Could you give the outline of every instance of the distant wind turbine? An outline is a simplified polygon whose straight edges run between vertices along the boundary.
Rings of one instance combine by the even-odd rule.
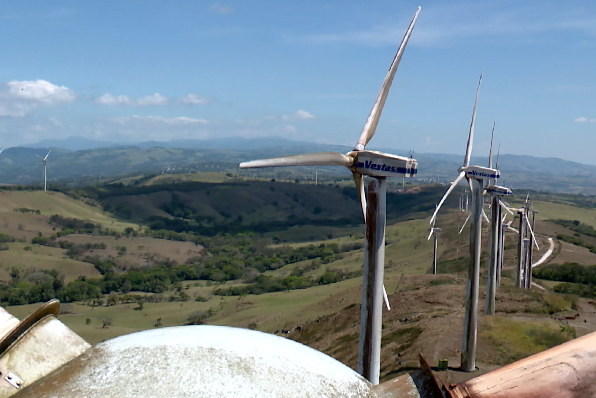
[[[438,238],[438,233],[442,231],[441,228],[436,228],[434,222],[431,228],[430,227],[430,232],[428,237],[427,240],[430,240],[431,236],[435,235],[434,236],[434,244],[433,257],[432,274],[437,274],[437,260]]]
[[[239,168],[252,168],[286,166],[311,166],[334,165],[347,167],[352,172],[359,197],[366,227],[365,252],[363,278],[358,372],[375,385],[379,383],[383,298],[386,294],[383,283],[385,243],[386,205],[386,177],[394,177],[398,176],[411,177],[417,172],[417,161],[411,157],[405,157],[373,151],[366,151],[365,147],[374,135],[397,68],[420,12],[419,6],[408,28],[386,76],[372,110],[354,149],[346,154],[335,152],[314,153],[287,157],[252,161],[241,163]],[[368,204],[363,179],[364,174],[373,178],[368,185]]]
[[[479,277],[481,250],[481,233],[483,206],[483,190],[484,180],[499,178],[500,174],[498,170],[479,166],[470,166],[470,160],[472,151],[474,127],[476,115],[477,104],[483,73],[481,73],[478,84],[464,161],[458,177],[453,181],[437,207],[429,222],[433,224],[440,207],[459,182],[466,178],[472,193],[472,208],[470,220],[471,224],[470,231],[470,261],[468,271],[468,279],[466,297],[466,312],[464,326],[463,344],[461,354],[461,369],[465,371],[474,371],[477,336],[477,316],[479,285]]]
[[[44,191],[47,191],[47,160],[51,150],[49,150],[45,157],[42,158],[41,156],[37,155],[36,156],[42,161],[43,165],[43,169],[44,185]]]
[[[497,185],[494,179],[491,184],[487,185],[485,189],[485,193],[491,197],[491,223],[488,270],[487,287],[485,310],[486,315],[495,315],[495,302],[497,282],[499,279],[499,274],[503,250],[502,244],[503,224],[502,208],[507,209],[502,200],[502,197],[512,195],[511,189]],[[491,135],[491,141],[488,167],[492,169],[492,152],[495,124],[493,122],[493,129]],[[498,171],[498,159],[495,167]]]

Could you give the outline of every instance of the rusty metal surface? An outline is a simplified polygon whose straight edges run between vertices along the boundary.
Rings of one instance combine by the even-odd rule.
[[[284,338],[256,331],[219,326],[181,326],[144,331],[119,337],[96,345],[69,363],[35,384],[18,392],[15,397],[39,398],[102,397],[291,397],[374,397],[370,383],[347,366],[324,354],[301,344]]]
[[[545,397],[568,398],[585,398],[596,397],[596,332],[584,336],[516,362],[448,389],[451,398],[530,398]]]

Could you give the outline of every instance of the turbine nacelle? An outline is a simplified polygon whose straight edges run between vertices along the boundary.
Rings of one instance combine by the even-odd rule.
[[[495,179],[500,178],[500,172],[499,170],[486,167],[478,166],[468,166],[460,168],[460,172],[465,172],[466,178],[470,178],[479,180],[490,179]]]
[[[411,158],[374,151],[367,151],[365,150],[356,152],[353,170],[362,175],[366,175],[376,177],[413,177],[417,172],[417,161]]]
[[[495,196],[508,196],[513,194],[511,190],[511,189],[502,186],[494,185],[487,185],[485,189],[487,194]]]

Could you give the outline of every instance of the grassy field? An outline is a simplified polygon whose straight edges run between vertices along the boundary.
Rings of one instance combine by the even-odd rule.
[[[159,318],[162,327],[187,324],[189,316],[198,311],[212,313],[205,323],[253,328],[270,333],[280,330],[292,330],[290,337],[311,345],[354,367],[361,295],[361,277],[300,290],[237,297],[223,297],[212,295],[215,289],[225,286],[243,285],[240,280],[214,284],[203,281],[186,281],[183,290],[192,298],[186,302],[167,302],[173,291],[165,292],[165,302],[144,304],[141,310],[136,303],[97,307],[78,304],[63,305],[62,321],[92,344],[120,335],[155,327]],[[469,232],[467,227],[460,236],[457,231],[466,214],[446,210],[440,215],[437,225],[443,229],[439,237],[439,262],[460,261],[464,268],[457,274],[428,275],[432,263],[433,242],[428,240],[429,217],[388,224],[386,233],[385,284],[393,309],[384,313],[383,378],[387,379],[415,364],[418,350],[432,361],[446,357],[453,363],[458,361],[461,338]],[[570,336],[549,314],[548,300],[543,293],[525,292],[510,287],[513,282],[505,277],[499,292],[497,307],[500,317],[481,317],[479,339],[480,363],[499,365],[543,349]],[[47,215],[56,214],[107,223],[107,227],[131,225],[111,218],[96,207],[77,202],[70,208],[71,199],[61,194],[34,192],[2,192],[9,198],[0,209],[0,226],[3,221],[5,230],[20,239],[19,231],[28,241],[39,232],[50,234],[53,227],[47,223]],[[85,235],[71,235],[63,238],[76,243],[104,243],[108,248],[93,251],[99,255],[132,265],[148,255],[166,257],[181,262],[201,253],[201,248],[191,243],[158,240],[150,238],[119,238]],[[6,280],[11,266],[56,268],[67,275],[67,282],[80,275],[97,276],[97,272],[91,265],[66,258],[63,250],[15,242],[9,244],[9,250],[0,251],[0,279]],[[548,249],[546,237],[560,232],[559,226],[541,221],[553,218],[576,219],[588,223],[590,218],[596,221],[596,211],[545,202],[535,202],[540,222],[536,232],[542,249],[533,253],[536,259]],[[309,244],[363,242],[362,226],[349,229],[321,227],[314,241],[287,243],[293,247]],[[342,258],[304,274],[316,280],[328,267],[353,272],[363,269],[363,249],[340,254]],[[573,245],[563,244],[550,262],[573,261],[588,264],[595,255]],[[517,249],[516,236],[512,234],[506,239],[506,268],[513,269]],[[312,233],[305,227],[294,227],[282,236],[289,241],[308,239]],[[312,259],[265,273],[271,276],[287,276],[296,268],[309,264]],[[20,319],[30,313],[38,304],[8,308]],[[15,207],[39,208],[41,215],[14,212]],[[483,250],[487,253],[488,229],[484,223]],[[596,329],[596,321],[590,321],[580,324],[587,330]],[[111,325],[102,328],[103,318],[111,318]],[[193,301],[196,296],[206,297],[206,302]],[[551,289],[552,283],[545,282],[544,286]],[[259,200],[257,193],[250,200]]]
[[[9,250],[0,251],[0,280],[10,280],[9,273],[11,268],[28,269],[48,270],[55,269],[65,276],[65,283],[75,280],[80,276],[95,277],[100,277],[99,273],[92,264],[74,260],[65,256],[65,251],[61,249],[23,243],[15,242],[9,244]],[[28,246],[31,250],[23,250]]]
[[[99,208],[69,197],[61,193],[55,192],[29,191],[0,191],[0,213],[7,213],[14,212],[19,208],[26,208],[40,211],[41,215],[46,216],[50,216],[56,214],[66,217],[92,221],[112,230],[121,231],[128,227],[136,228],[138,225],[118,220],[112,215]],[[35,215],[28,213],[15,213],[22,216],[24,221],[29,217]]]

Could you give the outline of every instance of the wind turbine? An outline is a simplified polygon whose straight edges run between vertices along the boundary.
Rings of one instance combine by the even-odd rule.
[[[473,137],[478,97],[483,74],[481,73],[478,84],[463,165],[459,169],[460,174],[451,184],[431,218],[430,222],[433,224],[440,207],[459,182],[466,178],[470,187],[472,195],[472,208],[470,220],[471,224],[470,231],[470,261],[468,271],[468,279],[466,297],[466,310],[461,358],[461,369],[465,371],[474,371],[477,336],[477,317],[481,247],[481,235],[484,180],[499,178],[500,174],[498,170],[479,166],[471,166],[470,161],[473,143]]]
[[[436,228],[434,222],[432,226],[430,229],[429,235],[427,239],[428,241],[434,234],[434,242],[433,259],[432,274],[437,274],[437,260],[438,238],[438,233],[442,231],[441,228]]]
[[[530,289],[531,285],[531,264],[528,265],[530,255],[528,254],[531,249],[532,251],[532,243],[539,249],[532,227],[529,221],[528,213],[532,212],[532,206],[527,195],[526,201],[522,207],[518,209],[517,213],[520,217],[519,226],[518,253],[518,257],[516,277],[516,287],[521,288]],[[526,250],[526,238],[530,243],[529,247]]]
[[[37,157],[40,158],[43,164],[43,168],[44,184],[44,191],[47,191],[47,159],[51,151],[50,149],[44,158],[36,154]]]
[[[497,282],[501,265],[503,250],[502,241],[503,243],[503,222],[502,209],[505,208],[509,211],[504,204],[502,200],[503,196],[507,196],[512,195],[511,189],[493,183],[486,186],[485,191],[491,198],[491,224],[488,271],[486,300],[485,307],[485,315],[495,315],[495,301]],[[491,142],[488,167],[492,169],[492,149],[495,125],[494,121],[491,136]],[[497,159],[496,169],[498,170],[498,161]]]
[[[442,230],[443,229],[439,228],[433,226],[430,230],[429,236],[428,236],[427,240],[430,240],[431,236],[434,235],[434,242],[433,259],[432,274],[437,274],[437,260],[438,238],[438,233],[442,231]]]
[[[374,384],[379,384],[382,318],[384,258],[386,211],[386,177],[404,176],[411,177],[417,173],[417,161],[411,157],[403,157],[364,149],[375,133],[391,84],[404,51],[420,12],[419,6],[407,30],[385,78],[380,91],[359,139],[353,150],[346,154],[335,152],[316,153],[246,162],[240,164],[240,168],[274,167],[278,166],[335,165],[347,167],[352,173],[360,200],[366,228],[365,250],[363,278],[359,352],[358,372]],[[365,175],[373,177],[368,185],[368,204],[366,199],[363,177]]]

